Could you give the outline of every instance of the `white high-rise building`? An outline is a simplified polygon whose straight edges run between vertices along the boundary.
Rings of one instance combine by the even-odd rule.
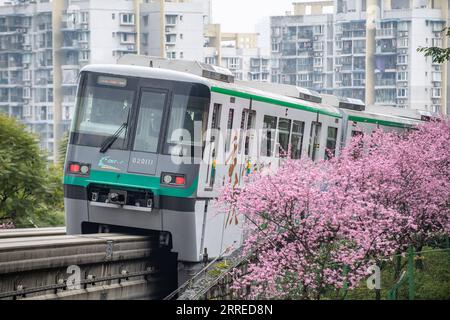
[[[229,69],[234,75],[237,80],[248,81],[255,81],[270,82],[270,51],[258,46],[258,33],[225,33],[221,32],[221,26],[217,24],[207,25],[205,31],[206,38],[204,51],[205,55],[205,63],[220,66]]]
[[[141,4],[141,32],[142,54],[153,56],[162,56],[171,59],[178,59],[202,61],[204,56],[204,26],[210,22],[210,0],[167,0],[163,2],[156,0]]]
[[[139,53],[161,56],[152,45],[162,43],[164,55],[171,53],[171,57],[204,61],[204,25],[210,22],[210,0],[181,0],[175,1],[165,0],[163,11],[154,10],[155,5],[160,5],[162,1],[136,0],[72,0],[52,2],[47,0],[12,0],[4,2],[0,9],[0,111],[15,117],[27,125],[29,129],[39,135],[41,149],[49,151],[49,160],[54,159],[53,155],[62,134],[68,129],[74,107],[78,72],[85,64],[116,63],[117,59],[126,53]]]
[[[294,16],[272,17],[271,25],[272,53],[272,81],[277,82],[295,84],[309,88],[338,95],[366,100],[367,104],[400,107],[446,113],[448,108],[447,95],[448,77],[447,64],[437,64],[417,51],[418,47],[440,46],[447,47],[447,38],[442,36],[441,31],[448,22],[448,0],[342,0],[326,1],[320,0],[307,3],[295,3]],[[375,23],[366,23],[368,15],[374,19]]]
[[[49,150],[49,158],[53,160],[55,111],[56,108],[60,119],[56,122],[60,128],[59,133],[67,130],[70,122],[75,100],[78,73],[83,66],[90,63],[115,63],[118,57],[126,53],[136,53],[136,33],[135,10],[133,1],[113,0],[68,0],[56,13],[60,27],[57,31],[60,41],[56,46],[54,42],[55,36],[52,25],[55,21],[55,9],[52,2],[43,0],[39,1],[18,1],[6,2],[0,9],[0,110],[20,119],[34,132],[39,135],[41,150]],[[56,72],[60,77],[54,77]]]

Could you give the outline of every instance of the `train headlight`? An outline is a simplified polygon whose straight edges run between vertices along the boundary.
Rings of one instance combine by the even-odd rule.
[[[82,165],[80,168],[80,173],[84,175],[85,175],[89,174],[89,166],[87,165]]]
[[[168,174],[167,174],[163,176],[163,182],[166,184],[171,184],[172,182],[172,176]]]
[[[186,179],[184,175],[168,173],[163,173],[161,176],[161,183],[164,184],[174,186],[185,186],[186,182]]]

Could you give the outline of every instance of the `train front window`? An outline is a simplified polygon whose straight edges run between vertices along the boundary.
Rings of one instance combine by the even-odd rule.
[[[73,130],[75,140],[75,144],[98,147],[102,145],[106,138],[111,136],[118,131],[119,128],[128,122],[134,99],[135,91],[126,88],[113,86],[106,84],[98,84],[97,77],[92,74],[88,74],[80,89],[79,100]],[[125,138],[128,131],[123,129],[112,147],[115,149],[126,149]]]
[[[149,152],[153,153],[157,152],[158,142],[160,134],[164,108],[166,103],[167,92],[151,91],[143,91],[141,96],[138,120],[134,145],[134,151]]]
[[[208,108],[210,100],[210,96],[209,89],[205,86],[194,84],[187,87],[181,87],[176,88],[172,99],[166,136],[166,140],[164,153],[169,154],[175,154],[186,156],[195,156],[195,148],[201,152],[204,145],[203,140],[206,129],[208,114]]]

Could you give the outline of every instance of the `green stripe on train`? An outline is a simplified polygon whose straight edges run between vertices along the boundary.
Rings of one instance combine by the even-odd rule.
[[[322,114],[337,118],[342,118],[341,114],[332,112],[298,104],[284,101],[271,98],[264,97],[249,93],[246,93],[229,89],[226,89],[218,87],[211,87],[211,91],[222,94],[241,98],[250,99],[271,104],[300,110]]]
[[[414,126],[415,125],[410,124],[397,122],[382,120],[368,118],[356,116],[349,116],[349,121],[351,121],[365,123],[377,124],[385,126],[403,128],[410,128]]]
[[[120,187],[151,189],[156,195],[168,196],[184,198],[190,197],[194,195],[198,185],[198,176],[194,181],[191,186],[185,189],[177,188],[170,188],[161,186],[159,177],[153,177],[134,174],[92,170],[89,177],[74,176],[64,175],[64,184],[86,187],[90,184],[103,184]]]

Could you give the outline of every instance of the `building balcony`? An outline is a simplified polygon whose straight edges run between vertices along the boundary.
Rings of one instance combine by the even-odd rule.
[[[395,47],[377,47],[376,50],[375,54],[378,55],[388,55],[397,54],[397,48]]]
[[[381,38],[379,39],[386,38],[396,38],[397,34],[396,35],[396,30],[392,28],[383,28],[381,29],[377,29],[376,32],[376,38]]]
[[[81,49],[80,43],[76,40],[72,41],[63,42],[63,43],[61,46],[60,50],[63,51],[76,51]]]

